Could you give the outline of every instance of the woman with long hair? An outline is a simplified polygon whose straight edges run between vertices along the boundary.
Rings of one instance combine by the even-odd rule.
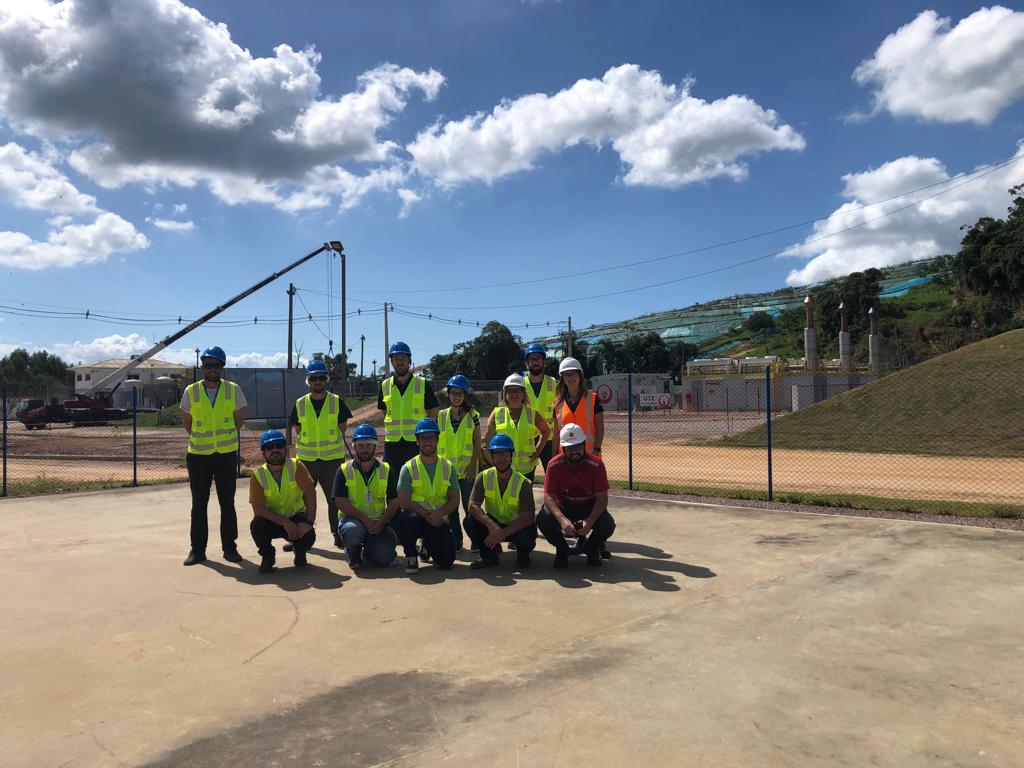
[[[586,436],[585,450],[601,461],[601,453],[604,436],[604,424],[603,407],[599,401],[595,392],[588,390],[584,380],[582,367],[577,359],[568,356],[559,364],[559,378],[556,389],[554,409],[557,429],[559,430],[567,424],[575,423],[582,428]]]
[[[481,446],[479,437],[480,415],[476,407],[475,398],[471,395],[469,379],[460,374],[455,374],[447,382],[446,394],[451,406],[440,411],[437,419],[440,432],[438,443],[438,456],[453,462],[457,473],[464,513],[468,515],[469,495],[479,468]],[[462,528],[457,510],[449,513],[449,523],[455,535],[457,550],[462,548]]]
[[[512,466],[533,484],[535,470],[544,446],[549,438],[550,431],[544,416],[527,404],[526,384],[521,374],[512,374],[506,378],[502,391],[502,405],[497,406],[488,419],[486,432],[483,444],[483,454],[488,464],[492,464],[487,446],[496,434],[505,434],[512,438],[515,447]]]

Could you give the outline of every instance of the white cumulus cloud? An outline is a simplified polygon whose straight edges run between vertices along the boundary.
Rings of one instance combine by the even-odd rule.
[[[796,130],[780,122],[777,114],[745,96],[735,95],[709,102],[691,95],[692,82],[677,85],[663,82],[660,73],[627,64],[609,69],[601,79],[582,79],[554,95],[532,94],[502,102],[489,113],[479,113],[425,129],[408,146],[416,171],[446,187],[477,180],[489,183],[510,174],[531,169],[544,156],[582,143],[600,148],[609,142],[625,165],[624,184],[673,187],[721,176],[742,179],[748,171],[743,159],[768,150],[802,150],[806,142]]]
[[[981,216],[1003,216],[1010,201],[1006,190],[1020,180],[1024,161],[1024,147],[1022,143],[1010,163],[966,183],[959,181],[942,184],[952,176],[938,159],[909,156],[890,161],[875,169],[843,176],[845,202],[826,219],[817,223],[812,234],[801,244],[788,251],[786,255],[812,257],[802,268],[792,270],[786,279],[790,286],[804,285],[874,267],[878,268],[958,251],[962,235],[960,226],[974,224]],[[913,194],[901,194],[913,189],[934,184],[938,186]],[[951,191],[927,199],[923,199],[945,189]],[[887,202],[867,207],[862,206],[880,200]]]
[[[951,19],[940,16],[933,10],[923,11],[912,21],[886,37],[872,57],[862,62],[853,73],[858,84],[874,88],[875,111],[887,111],[896,117],[915,117],[945,123],[966,122],[987,125],[1009,104],[1024,96],[1024,12],[1016,12],[1001,6],[983,7],[952,26]]]
[[[89,363],[114,358],[128,358],[133,355],[141,354],[153,346],[153,342],[138,333],[131,333],[126,335],[114,334],[85,341],[78,340],[68,343],[57,343],[52,346],[52,351],[66,360]],[[258,352],[244,352],[234,355],[228,354],[228,367],[257,367],[262,368],[285,367],[287,359],[287,352],[269,354]],[[195,348],[168,348],[155,355],[158,359],[188,366],[195,365]]]
[[[181,221],[157,218],[147,218],[147,221],[151,223],[156,227],[162,230],[174,232],[186,232],[193,231],[195,227],[192,220]]]

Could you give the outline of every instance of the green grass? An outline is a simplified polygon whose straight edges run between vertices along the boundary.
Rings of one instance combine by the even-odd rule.
[[[773,493],[773,501],[820,506],[934,515],[947,515],[971,517],[1024,518],[1024,505],[1010,505],[993,503],[922,500],[913,500],[850,494],[831,494],[808,492],[784,492]],[[667,494],[766,501],[768,497],[767,491],[705,486],[676,485],[642,482],[633,482],[633,490]],[[610,480],[610,486],[626,490],[628,484],[624,481]]]
[[[773,446],[778,448],[973,457],[1019,457],[1024,454],[1024,378],[1024,330],[1015,330],[957,349],[791,414],[782,415],[773,421]],[[723,439],[724,445],[760,448],[766,444],[764,425]]]
[[[131,480],[118,479],[92,480],[73,480],[45,477],[38,477],[27,480],[9,481],[7,491],[9,497],[22,497],[39,495],[122,488],[132,486]],[[138,486],[165,484],[180,482],[185,482],[183,477],[140,480]]]

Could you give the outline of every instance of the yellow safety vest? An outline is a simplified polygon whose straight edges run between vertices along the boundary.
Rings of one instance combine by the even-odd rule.
[[[500,484],[497,468],[491,467],[482,472],[484,492],[484,509],[487,514],[503,525],[507,525],[515,521],[520,516],[519,507],[520,495],[524,482],[529,486],[529,481],[520,473],[514,470],[503,495],[500,491]]]
[[[549,441],[555,434],[554,425],[554,404],[556,392],[556,379],[547,375],[543,375],[542,387],[539,395],[534,395],[533,387],[528,372],[523,375],[526,383],[526,391],[529,405],[544,417],[549,429]]]
[[[534,470],[538,460],[531,457],[536,448],[536,436],[539,434],[535,424],[535,415],[533,409],[529,406],[523,406],[518,422],[513,419],[509,408],[505,406],[500,406],[494,409],[496,435],[507,435],[512,439],[515,447],[513,462],[514,469],[521,473],[526,474]]]
[[[333,393],[328,393],[318,416],[313,405],[311,396],[307,394],[296,401],[296,407],[300,430],[296,446],[296,457],[305,461],[341,459],[345,454],[343,436],[339,430],[338,417],[340,406],[340,397]]]
[[[275,513],[283,517],[290,517],[297,513],[302,513],[306,511],[302,490],[296,481],[296,467],[297,459],[289,458],[283,465],[279,484],[266,463],[255,470],[255,475],[264,492],[266,506]]]
[[[392,376],[382,382],[382,394],[386,409],[384,421],[386,442],[396,442],[400,440],[415,441],[415,429],[417,422],[425,417],[425,379],[420,376],[413,376],[404,393],[401,393]]]
[[[476,426],[473,418],[479,419],[479,414],[475,409],[465,413],[459,424],[458,430],[453,429],[450,416],[450,407],[440,411],[438,415],[438,423],[440,432],[437,450],[439,457],[448,459],[453,462],[460,479],[465,479],[473,457],[474,443],[478,438]]]
[[[429,476],[421,457],[418,455],[408,462],[412,483],[411,500],[430,509],[438,509],[447,501],[452,464],[448,459],[438,458],[433,480]]]
[[[239,448],[239,438],[234,419],[237,385],[233,382],[221,380],[213,405],[205,393],[202,381],[195,382],[186,387],[191,407],[192,427],[189,439],[188,453],[206,455],[236,452]]]
[[[343,466],[343,471],[348,491],[348,497],[353,506],[372,520],[377,520],[382,517],[387,505],[386,494],[390,469],[389,463],[380,462],[379,466],[374,468],[368,485],[355,460],[349,460]],[[337,515],[342,516],[340,510]]]

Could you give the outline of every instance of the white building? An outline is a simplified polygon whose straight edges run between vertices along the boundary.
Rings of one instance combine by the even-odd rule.
[[[139,379],[146,384],[150,384],[160,377],[166,377],[187,379],[186,383],[191,383],[193,376],[191,367],[152,358],[141,363],[124,378]],[[129,359],[110,359],[89,364],[82,364],[72,367],[75,377],[75,394],[84,392],[115,370],[126,364]]]

